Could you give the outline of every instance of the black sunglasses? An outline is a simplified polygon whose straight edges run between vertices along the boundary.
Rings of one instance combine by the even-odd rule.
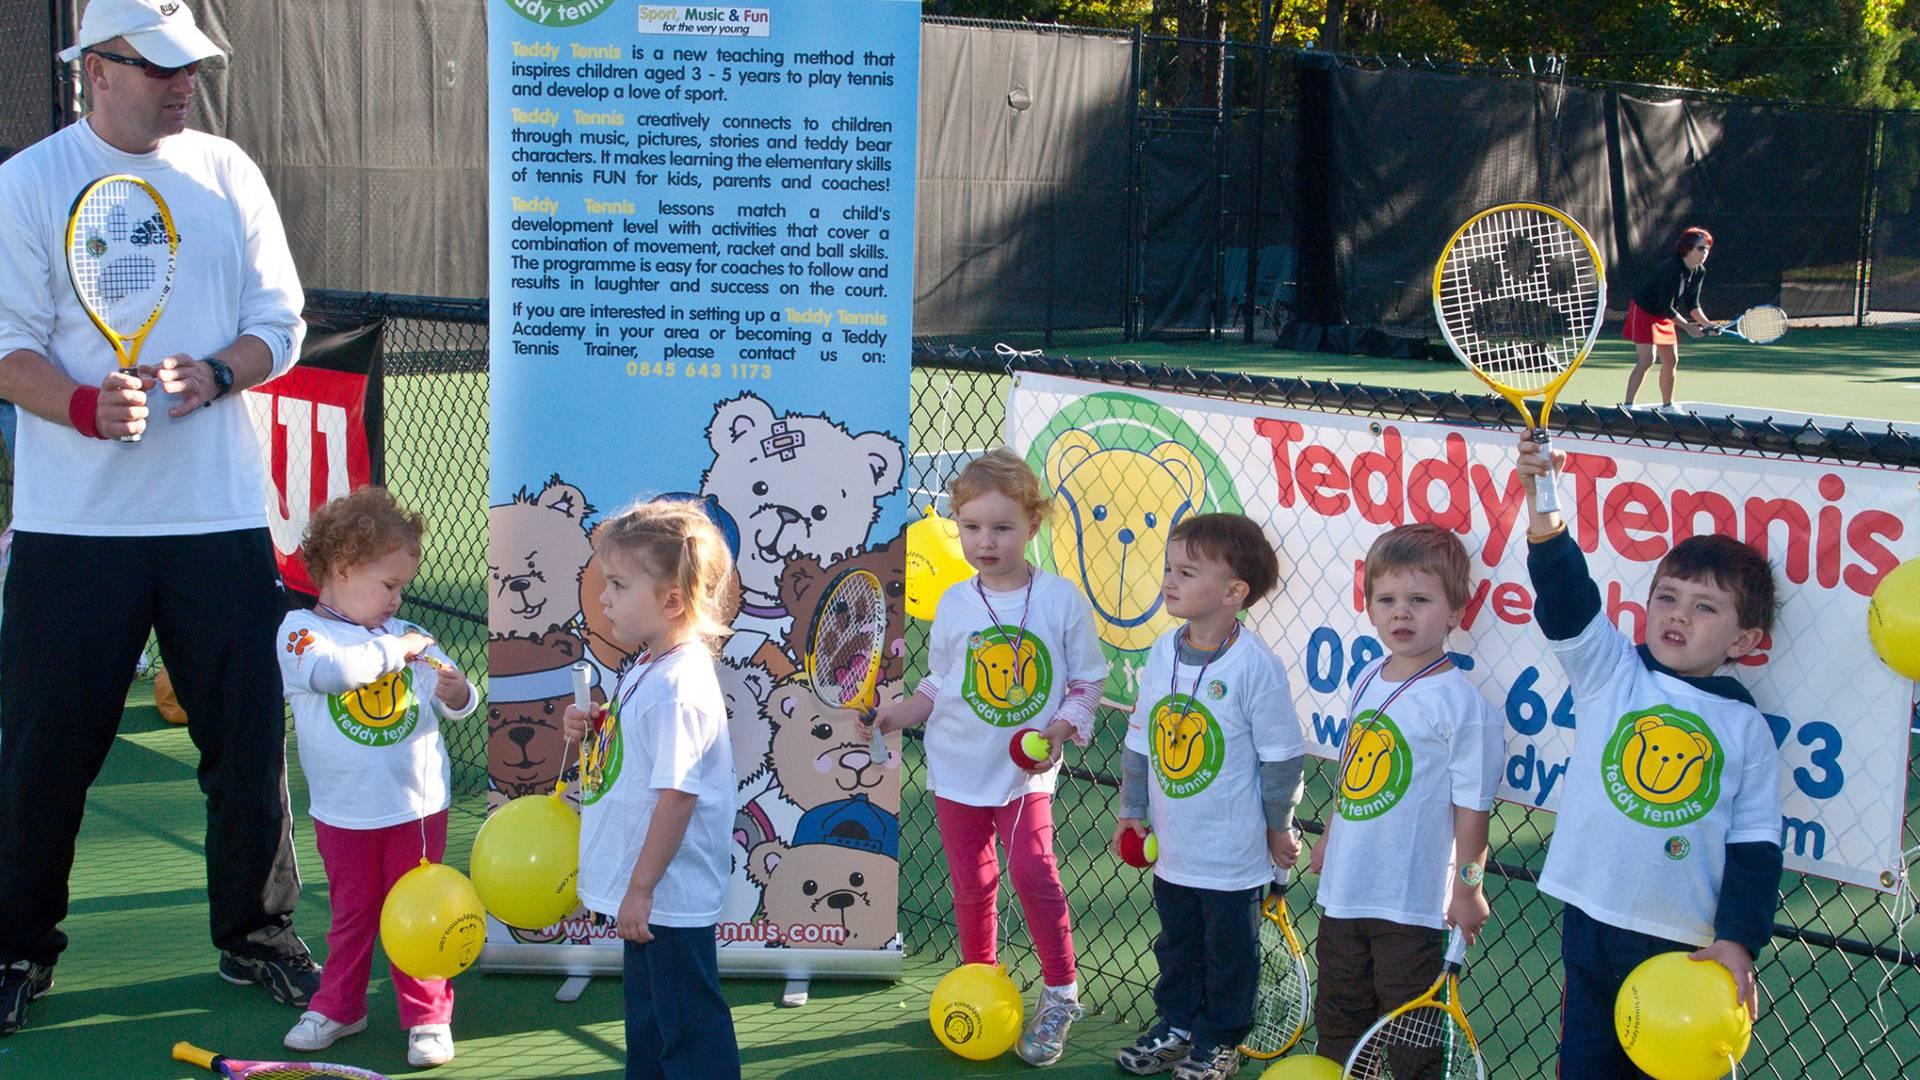
[[[193,76],[202,64],[199,60],[180,67],[170,67],[158,65],[142,58],[124,56],[89,47],[83,53],[94,55],[111,62],[138,68],[149,78],[160,80],[169,80],[182,73]]]

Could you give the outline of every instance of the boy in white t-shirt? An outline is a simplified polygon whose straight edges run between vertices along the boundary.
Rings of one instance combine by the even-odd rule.
[[[1425,991],[1442,969],[1445,927],[1456,927],[1472,942],[1488,918],[1489,908],[1480,886],[1487,853],[1488,819],[1502,761],[1502,718],[1450,658],[1447,635],[1460,624],[1471,586],[1469,555],[1456,534],[1427,523],[1396,527],[1375,540],[1366,557],[1363,581],[1368,615],[1389,655],[1366,668],[1355,682],[1335,812],[1309,866],[1322,876],[1318,897],[1324,910],[1317,947],[1320,990],[1314,1001],[1319,1055],[1342,1062],[1374,1020]],[[1419,1075],[1420,1062],[1396,1056],[1395,1067]]]
[[[1676,543],[1656,568],[1646,610],[1646,644],[1638,646],[1609,622],[1581,550],[1558,513],[1538,512],[1532,482],[1549,471],[1541,447],[1522,436],[1517,469],[1529,482],[1529,569],[1537,594],[1536,618],[1570,678],[1577,716],[1575,742],[1539,889],[1564,901],[1562,955],[1566,978],[1558,1075],[1570,1079],[1640,1077],[1616,1038],[1612,1012],[1620,985],[1635,966],[1657,953],[1688,950],[1695,961],[1717,961],[1731,971],[1742,1003],[1757,1020],[1754,961],[1769,940],[1782,871],[1780,765],[1770,727],[1741,683],[1717,672],[1725,663],[1756,653],[1772,625],[1776,606],[1774,573],[1762,554],[1730,536],[1694,536]]]
[[[1160,1020],[1116,1058],[1121,1069],[1139,1076],[1172,1070],[1177,1080],[1220,1080],[1240,1069],[1238,1046],[1250,1028],[1259,975],[1258,907],[1261,890],[1300,855],[1291,816],[1299,798],[1304,745],[1284,667],[1256,634],[1242,627],[1237,614],[1268,595],[1279,582],[1278,558],[1258,525],[1239,514],[1209,514],[1184,519],[1170,533],[1162,593],[1167,612],[1188,622],[1155,641],[1142,672],[1137,704],[1126,737],[1120,815],[1112,838],[1116,854],[1124,831],[1145,834],[1149,820],[1160,841],[1152,889],[1162,928],[1153,948],[1161,972],[1154,994]]]

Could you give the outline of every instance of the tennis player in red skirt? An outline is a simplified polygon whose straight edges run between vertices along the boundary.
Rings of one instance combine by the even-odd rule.
[[[1624,406],[1632,407],[1642,382],[1657,355],[1661,365],[1659,379],[1663,409],[1672,408],[1678,356],[1676,329],[1682,329],[1691,337],[1699,337],[1715,325],[1700,308],[1700,294],[1705,264],[1713,242],[1712,235],[1703,228],[1689,227],[1677,239],[1674,251],[1632,296],[1622,334],[1636,345],[1637,361],[1627,383]]]

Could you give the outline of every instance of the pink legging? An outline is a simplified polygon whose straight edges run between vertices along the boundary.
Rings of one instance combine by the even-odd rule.
[[[1040,961],[1045,985],[1059,987],[1074,982],[1076,973],[1068,906],[1053,853],[1052,797],[1045,793],[1034,793],[999,807],[974,807],[935,797],[937,819],[950,872],[957,926],[963,962],[992,964],[997,961],[997,902],[999,863],[996,840],[1007,847],[1010,876]]]
[[[395,881],[418,864],[422,854],[422,823],[416,821],[370,830],[339,828],[315,821],[315,838],[329,881],[332,918],[320,989],[312,995],[309,1008],[338,1023],[349,1024],[365,1017],[372,952],[384,899]],[[402,1027],[451,1023],[454,993],[448,980],[418,980],[395,968],[392,974]],[[447,835],[447,811],[442,811],[425,820],[427,858],[438,863],[444,855]]]

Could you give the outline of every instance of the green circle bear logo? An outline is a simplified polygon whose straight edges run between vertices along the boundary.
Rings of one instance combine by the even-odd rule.
[[[1630,820],[1653,828],[1669,829],[1695,822],[1709,814],[1718,801],[1724,755],[1710,727],[1699,717],[1664,704],[1649,710],[1637,710],[1621,717],[1601,759],[1602,777],[1609,801]]]
[[[419,705],[414,693],[412,668],[408,665],[358,689],[341,694],[329,695],[327,701],[329,714],[339,731],[353,742],[370,747],[388,747],[404,741],[418,727]]]
[[[1021,633],[1018,628],[994,625],[968,637],[968,661],[962,689],[963,698],[981,720],[996,727],[1014,727],[1026,723],[1042,711],[1054,680],[1049,652],[1033,633]]]
[[[1186,798],[1205,790],[1220,773],[1225,754],[1225,738],[1218,722],[1199,700],[1185,694],[1175,693],[1164,698],[1152,709],[1149,746],[1151,762],[1164,794],[1171,798]]]
[[[508,7],[523,17],[539,25],[553,27],[575,26],[590,21],[614,6],[614,0],[505,0]]]
[[[1341,765],[1340,810],[1343,817],[1356,821],[1376,818],[1392,810],[1405,796],[1411,781],[1414,763],[1409,743],[1390,717],[1376,711],[1368,711],[1355,719],[1348,732]]]

